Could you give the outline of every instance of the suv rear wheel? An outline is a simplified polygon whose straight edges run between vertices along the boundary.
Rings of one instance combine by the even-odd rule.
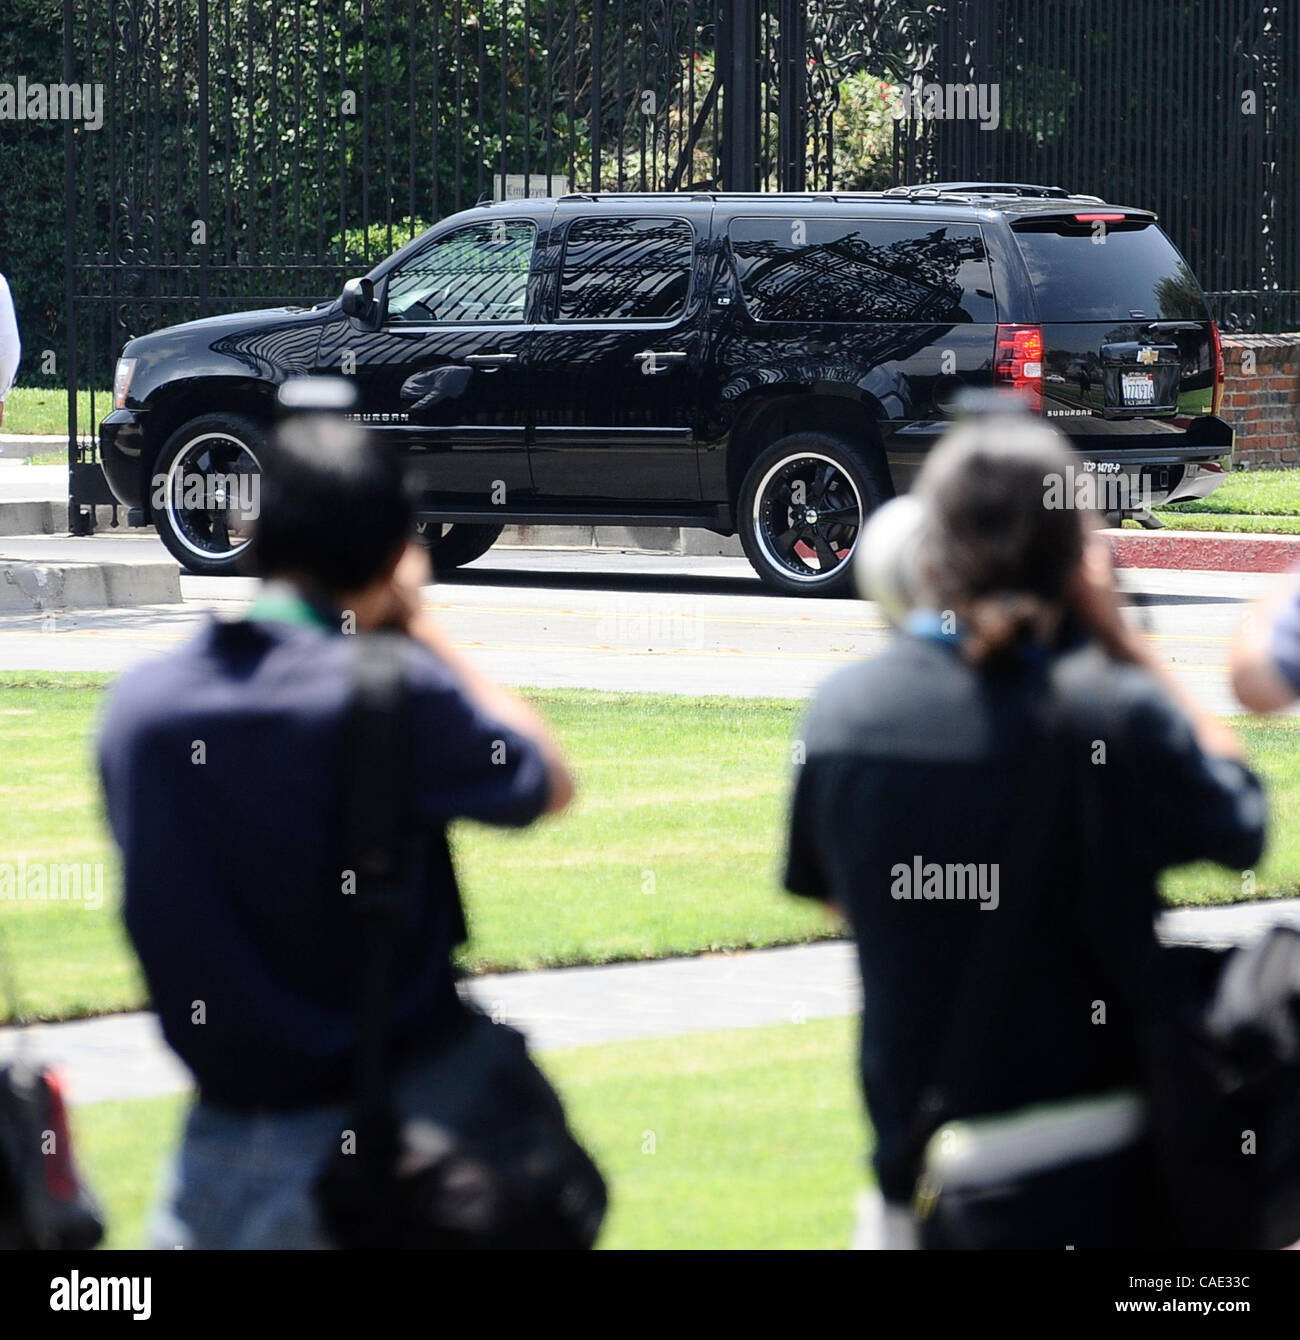
[[[151,517],[164,546],[189,571],[205,575],[235,574],[239,559],[247,547],[260,506],[260,461],[267,443],[266,429],[254,420],[239,414],[214,413],[200,416],[182,425],[169,437],[157,457],[145,486]]]
[[[428,549],[435,575],[441,575],[472,562],[487,552],[503,532],[504,526],[464,524],[443,524],[431,521],[418,523],[417,532]]]
[[[776,590],[795,595],[839,595],[852,590],[852,559],[863,520],[890,495],[888,476],[879,457],[839,436],[809,430],[784,437],[766,448],[749,467],[741,490],[738,509],[740,534],[747,557],[762,580]]]

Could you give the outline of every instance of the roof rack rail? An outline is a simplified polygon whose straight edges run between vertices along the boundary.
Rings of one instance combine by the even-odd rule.
[[[715,199],[721,193],[709,189],[699,188],[684,188],[678,191],[628,191],[570,192],[556,198],[562,200],[582,200],[597,201],[602,200],[645,199],[649,198],[678,200],[687,199]]]
[[[885,194],[939,193],[946,195],[1008,195],[1021,198],[1038,199],[1072,199],[1104,202],[1100,196],[1070,191],[1062,187],[1024,183],[961,182],[942,182],[919,186],[906,186],[893,188]]]

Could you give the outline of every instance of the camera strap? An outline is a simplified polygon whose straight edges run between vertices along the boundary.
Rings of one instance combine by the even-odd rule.
[[[356,1071],[358,1122],[380,1130],[391,1120],[387,1044],[390,1021],[392,967],[397,934],[397,916],[405,890],[410,832],[410,702],[403,661],[403,639],[393,632],[355,635],[352,650],[353,697],[346,734],[342,824],[345,870],[352,872],[360,919],[360,971]]]

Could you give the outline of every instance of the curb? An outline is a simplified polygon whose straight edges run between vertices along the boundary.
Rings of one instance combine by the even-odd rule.
[[[7,500],[0,500],[0,537],[39,535],[68,534],[68,505],[66,500]],[[110,506],[96,507],[96,527],[111,531],[114,509]],[[125,509],[119,509],[119,529],[125,529]]]
[[[1140,531],[1112,528],[1101,532],[1108,540],[1116,567],[1134,568],[1274,573],[1286,572],[1300,564],[1300,536],[1288,536],[1185,531]]]
[[[0,560],[0,612],[44,613],[61,610],[91,608],[111,608],[182,603],[179,565],[169,561],[50,563],[31,561]]]
[[[33,456],[62,451],[66,454],[67,448],[67,435],[28,435],[0,433],[0,459],[27,459]]]

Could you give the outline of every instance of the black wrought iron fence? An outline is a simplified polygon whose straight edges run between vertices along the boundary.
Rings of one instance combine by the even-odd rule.
[[[69,419],[76,511],[96,496],[93,430],[121,343],[142,331],[213,312],[322,299],[422,227],[485,196],[618,189],[869,189],[928,179],[1045,181],[1158,210],[1230,331],[1300,327],[1300,103],[1300,5],[1244,0],[655,0],[64,0],[65,79],[103,85],[104,127],[65,126],[67,389],[96,392],[89,421]]]
[[[940,175],[1015,181],[1048,181],[1124,203],[1155,208],[1207,291],[1217,316],[1228,330],[1272,332],[1300,328],[1300,99],[1300,5],[1242,0],[998,0],[997,32],[983,67],[1000,92],[995,131],[944,126],[936,145]]]

